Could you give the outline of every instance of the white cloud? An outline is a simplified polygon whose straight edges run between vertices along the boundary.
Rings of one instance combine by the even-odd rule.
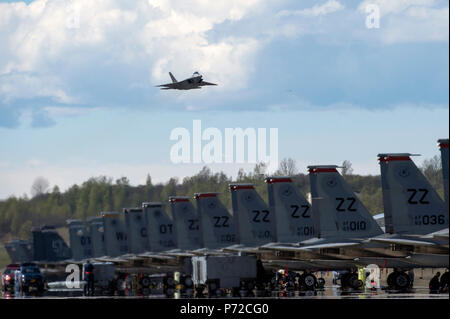
[[[311,8],[304,9],[300,10],[294,10],[292,11],[284,10],[278,13],[280,17],[292,16],[315,17],[335,12],[343,9],[344,7],[342,4],[335,0],[330,0],[325,3],[321,5],[316,5]]]
[[[91,75],[86,70],[108,71],[112,73],[120,66],[148,70],[148,77],[135,80],[150,86],[168,78],[166,73],[170,70],[189,74],[196,70],[207,74],[208,78],[223,81],[218,90],[231,89],[232,77],[240,79],[233,83],[233,90],[245,86],[254,55],[259,47],[255,39],[231,35],[213,41],[208,38],[207,32],[213,30],[214,26],[227,20],[236,21],[241,19],[259,4],[260,0],[241,1],[235,0],[219,0],[212,3],[204,0],[143,1],[128,2],[112,0],[95,1],[85,0],[37,0],[28,5],[24,3],[0,3],[0,77],[0,101],[8,102],[21,98],[48,97],[59,103],[87,103],[83,94],[72,93],[72,87]]]
[[[382,40],[387,43],[412,42],[448,42],[449,34],[449,8],[436,9],[421,7],[414,7],[406,10],[404,14],[400,17],[392,18],[387,19],[386,28],[382,30]]]
[[[11,74],[0,75],[0,101],[6,103],[12,100],[21,98],[25,99],[29,99],[37,97],[52,97],[56,102],[65,103],[74,103],[77,101],[72,97],[68,96],[64,89],[64,85],[60,79],[55,75],[45,75],[39,76],[28,73],[9,73]]]
[[[206,0],[138,0],[133,2],[116,0],[36,0],[27,6],[24,2],[0,3],[0,103],[0,111],[9,112],[9,125],[13,126],[17,111],[13,101],[45,100],[44,105],[82,105],[87,107],[124,105],[116,96],[124,100],[127,94],[139,93],[131,103],[156,106],[160,96],[169,103],[181,101],[183,109],[220,92],[229,99],[229,94],[246,88],[261,49],[282,36],[293,38],[308,35],[326,43],[348,45],[350,38],[377,45],[407,42],[448,41],[448,3],[435,0],[364,0],[355,8],[343,7],[346,2],[334,0],[319,1],[313,6],[299,10],[280,10],[286,3],[256,0],[218,0],[212,3]],[[172,71],[180,81],[196,71],[203,73],[207,81],[219,83],[219,86],[193,92],[169,92],[157,90],[152,86],[170,81],[167,71]],[[364,24],[365,6],[369,3],[379,4],[382,16],[380,29],[366,29]],[[23,105],[16,106],[23,112]]]
[[[364,0],[355,8],[345,8],[339,1],[332,0],[301,10],[283,10],[277,14],[276,28],[270,28],[264,31],[274,39],[281,35],[290,38],[297,38],[301,36],[312,34],[325,39],[330,43],[341,43],[346,46],[350,38],[372,44],[392,44],[410,42],[448,42],[449,36],[449,15],[448,2],[433,0]],[[367,14],[366,9],[367,5],[377,5],[380,10],[380,29],[366,29],[365,21]]]
[[[175,44],[171,41],[159,41],[159,47],[162,52],[161,57],[156,60],[152,73],[153,78],[159,83],[166,83],[169,79],[167,72],[171,70],[179,81],[191,75],[184,73],[178,73],[173,70],[186,70],[186,65],[191,66],[187,69],[194,71],[198,70],[205,74],[205,80],[221,84],[215,89],[222,90],[236,90],[246,86],[249,75],[252,69],[252,61],[259,47],[258,41],[251,38],[238,38],[230,37],[216,43],[208,44],[203,37],[194,36],[193,38],[181,39]],[[165,56],[163,52],[171,52],[170,55]]]
[[[359,12],[364,15],[366,6],[370,4],[374,4],[378,6],[380,11],[380,28],[376,30],[366,30],[359,34],[370,41],[374,39],[387,44],[391,44],[409,42],[448,42],[449,36],[449,13],[448,2],[442,7],[438,1],[432,0],[400,0],[396,1],[382,0],[364,0],[358,7]]]
[[[381,15],[396,14],[404,12],[407,9],[413,7],[428,7],[432,6],[436,4],[436,0],[394,0],[396,1],[388,0],[365,0],[357,7],[361,12],[365,13],[366,7],[368,5],[377,5],[380,9]]]

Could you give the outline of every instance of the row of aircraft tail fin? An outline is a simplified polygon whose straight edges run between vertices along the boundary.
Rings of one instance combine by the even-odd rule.
[[[312,204],[302,195],[291,177],[268,177],[266,181],[268,189],[268,205],[251,184],[230,184],[233,215],[221,202],[217,193],[195,193],[196,208],[189,197],[174,196],[169,198],[171,217],[167,214],[165,205],[161,203],[143,203],[141,207],[124,209],[122,214],[115,212],[105,212],[99,217],[91,218],[86,228],[83,221],[69,219],[68,224],[71,247],[70,249],[53,229],[34,229],[33,234],[33,260],[82,260],[88,258],[131,256],[158,256],[218,250],[241,251],[262,248],[293,251],[313,248],[354,246],[371,239],[376,242],[434,245],[438,236],[433,238],[432,233],[439,233],[448,244],[448,139],[439,141],[442,157],[445,198],[445,203],[411,159],[412,154],[379,154],[384,208],[385,233],[334,165],[308,166],[310,181]],[[7,246],[8,253],[12,254],[11,248]]]

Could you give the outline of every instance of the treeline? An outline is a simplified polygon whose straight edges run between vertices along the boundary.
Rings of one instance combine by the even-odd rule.
[[[231,211],[231,195],[228,189],[228,184],[232,182],[253,183],[259,194],[267,201],[267,186],[264,181],[266,168],[264,164],[257,164],[252,172],[246,172],[240,170],[235,180],[221,172],[214,175],[208,167],[204,167],[199,173],[191,177],[187,177],[180,181],[176,178],[172,178],[165,184],[153,184],[149,174],[145,185],[131,186],[127,178],[123,177],[114,181],[110,178],[103,176],[91,178],[81,185],[74,185],[62,193],[56,185],[51,191],[33,184],[33,189],[41,189],[30,200],[26,195],[19,197],[12,197],[0,202],[0,238],[9,235],[13,237],[25,239],[30,238],[31,227],[46,224],[64,226],[67,219],[75,218],[83,220],[90,216],[98,216],[101,211],[120,211],[125,207],[135,207],[146,201],[154,201],[166,203],[171,195],[190,196],[197,192],[219,192],[221,200]],[[342,171],[344,177],[359,194],[360,198],[372,214],[377,214],[383,212],[381,181],[380,176],[368,176],[352,175],[351,162],[345,161]],[[309,179],[308,175],[296,173],[295,161],[286,158],[280,165],[280,170],[273,175],[284,176],[288,175],[293,177],[294,182],[305,196],[309,191]],[[424,162],[421,169],[439,194],[443,197],[442,173],[441,169],[440,158],[437,156]]]

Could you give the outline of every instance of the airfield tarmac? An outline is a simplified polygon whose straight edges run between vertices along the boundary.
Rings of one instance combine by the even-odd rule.
[[[342,291],[338,285],[332,286],[326,286],[322,291],[300,293],[296,292],[289,293],[276,291],[272,292],[271,296],[265,297],[258,297],[258,299],[445,299],[450,300],[448,293],[430,294],[428,287],[417,287],[408,292],[388,291],[383,289],[355,291]],[[181,295],[177,295],[169,297],[165,295],[159,295],[141,296],[137,295],[123,296],[95,296],[91,297],[79,296],[70,296],[66,295],[61,290],[60,295],[27,296],[21,296],[15,297],[14,295],[6,294],[1,295],[3,299],[219,299],[218,297],[191,298]],[[220,299],[241,299],[255,298],[253,295],[247,298],[225,297],[220,297]]]
[[[449,299],[449,293],[431,294],[428,287],[429,280],[439,271],[442,275],[447,269],[414,269],[414,286],[409,292],[394,291],[390,291],[383,288],[387,286],[386,278],[392,269],[381,269],[380,283],[381,287],[375,290],[365,289],[357,291],[345,291],[341,289],[339,285],[333,285],[332,272],[316,272],[315,275],[319,278],[324,278],[326,283],[324,289],[315,292],[302,292],[294,291],[290,292],[284,291],[274,291],[270,292],[270,296],[264,297],[256,297],[259,299],[271,298],[282,299],[445,299]],[[16,296],[6,293],[1,294],[3,299],[88,299],[188,299],[203,299],[201,298],[193,298],[188,296],[175,293],[174,297],[160,294],[152,295],[140,295],[131,293],[126,296],[98,296],[88,297],[82,296],[82,291],[74,289],[56,289],[47,292],[42,296]],[[226,297],[220,298],[235,299],[244,299],[246,298]],[[211,299],[216,299],[219,297],[211,297]],[[253,295],[248,298],[255,298]]]

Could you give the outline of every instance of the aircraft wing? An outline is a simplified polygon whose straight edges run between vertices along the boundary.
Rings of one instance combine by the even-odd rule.
[[[138,256],[142,258],[148,258],[164,260],[172,260],[176,258],[172,256],[163,255],[158,253],[156,253],[148,252],[138,255]]]
[[[428,254],[414,253],[409,256],[405,258],[410,262],[414,263],[421,264],[425,267],[447,268],[449,267],[449,255],[447,254]]]
[[[302,270],[309,269],[315,271],[320,271],[339,270],[357,267],[358,263],[354,260],[327,260],[323,259],[297,260],[290,259],[286,260],[280,259],[282,260],[267,260],[263,262],[265,267],[275,268],[276,267],[281,268],[285,268],[297,270]]]
[[[180,257],[191,257],[196,256],[192,253],[184,250],[178,249],[171,249],[173,250],[164,251],[163,254],[167,256]]]
[[[317,269],[317,265],[309,261],[303,260],[296,260],[288,259],[286,260],[283,259],[279,260],[264,260],[263,263],[264,267],[275,269],[284,269],[286,268],[296,270],[313,269]]]
[[[162,89],[173,89],[175,87],[174,83],[170,83],[166,84],[158,85],[155,87],[162,87]]]
[[[303,246],[296,248],[298,251],[305,250],[315,250],[319,249],[336,248],[343,248],[347,247],[358,246],[362,244],[359,242],[337,242],[335,243],[331,243],[319,244],[315,245]]]
[[[448,241],[449,239],[449,228],[447,228],[442,230],[434,232],[425,236],[422,237],[424,238],[435,238],[433,239]]]
[[[99,257],[94,259],[102,262],[106,262],[119,263],[126,263],[130,262],[130,260],[124,259],[117,257]]]
[[[296,246],[292,246],[288,245],[279,244],[277,245],[265,245],[258,248],[261,250],[280,251],[285,251],[292,252],[299,251],[303,251],[305,250],[301,248],[303,247]]]
[[[388,258],[380,257],[361,257],[354,259],[358,264],[366,266],[370,264],[375,264],[383,268],[423,268],[427,267],[434,268],[447,268],[449,264],[449,254],[429,254],[413,253],[406,257],[398,258],[392,257]]]
[[[208,85],[212,86],[216,86],[218,85],[213,83],[202,81],[200,83],[201,86],[207,86]]]
[[[168,251],[167,255],[169,256],[180,257],[192,257],[196,255],[188,252],[175,252],[169,253]]]
[[[283,244],[273,244],[261,246],[260,248],[265,250],[286,251],[290,252],[309,251],[321,249],[332,248],[342,248],[361,245],[361,243],[357,242],[343,242],[341,243],[329,243],[312,245],[304,246],[291,245]]]
[[[413,239],[397,238],[378,238],[374,237],[376,238],[371,238],[370,237],[369,242],[374,242],[390,244],[408,245],[411,246],[436,246],[436,243],[435,243],[428,241],[417,239],[418,240]]]
[[[239,244],[238,244],[230,246],[226,247],[225,246],[222,250],[225,252],[237,252],[256,253],[262,253],[264,249],[263,246],[247,246]]]
[[[328,270],[336,270],[347,269],[357,267],[357,262],[354,260],[337,260],[331,259],[333,260],[327,259],[329,260],[323,259],[314,259],[309,261],[314,264],[315,264],[317,268],[315,269]]]
[[[415,262],[414,260],[410,260],[408,257],[398,258],[393,257],[389,258],[377,257],[360,257],[355,259],[356,263],[361,266],[366,266],[372,264],[374,264],[382,268],[402,268],[404,269],[419,268],[423,267],[423,264]]]
[[[190,252],[190,253],[201,256],[208,255],[218,255],[222,256],[223,255],[229,255],[232,253],[224,251],[221,249],[213,249],[205,248],[201,248],[191,251]]]

